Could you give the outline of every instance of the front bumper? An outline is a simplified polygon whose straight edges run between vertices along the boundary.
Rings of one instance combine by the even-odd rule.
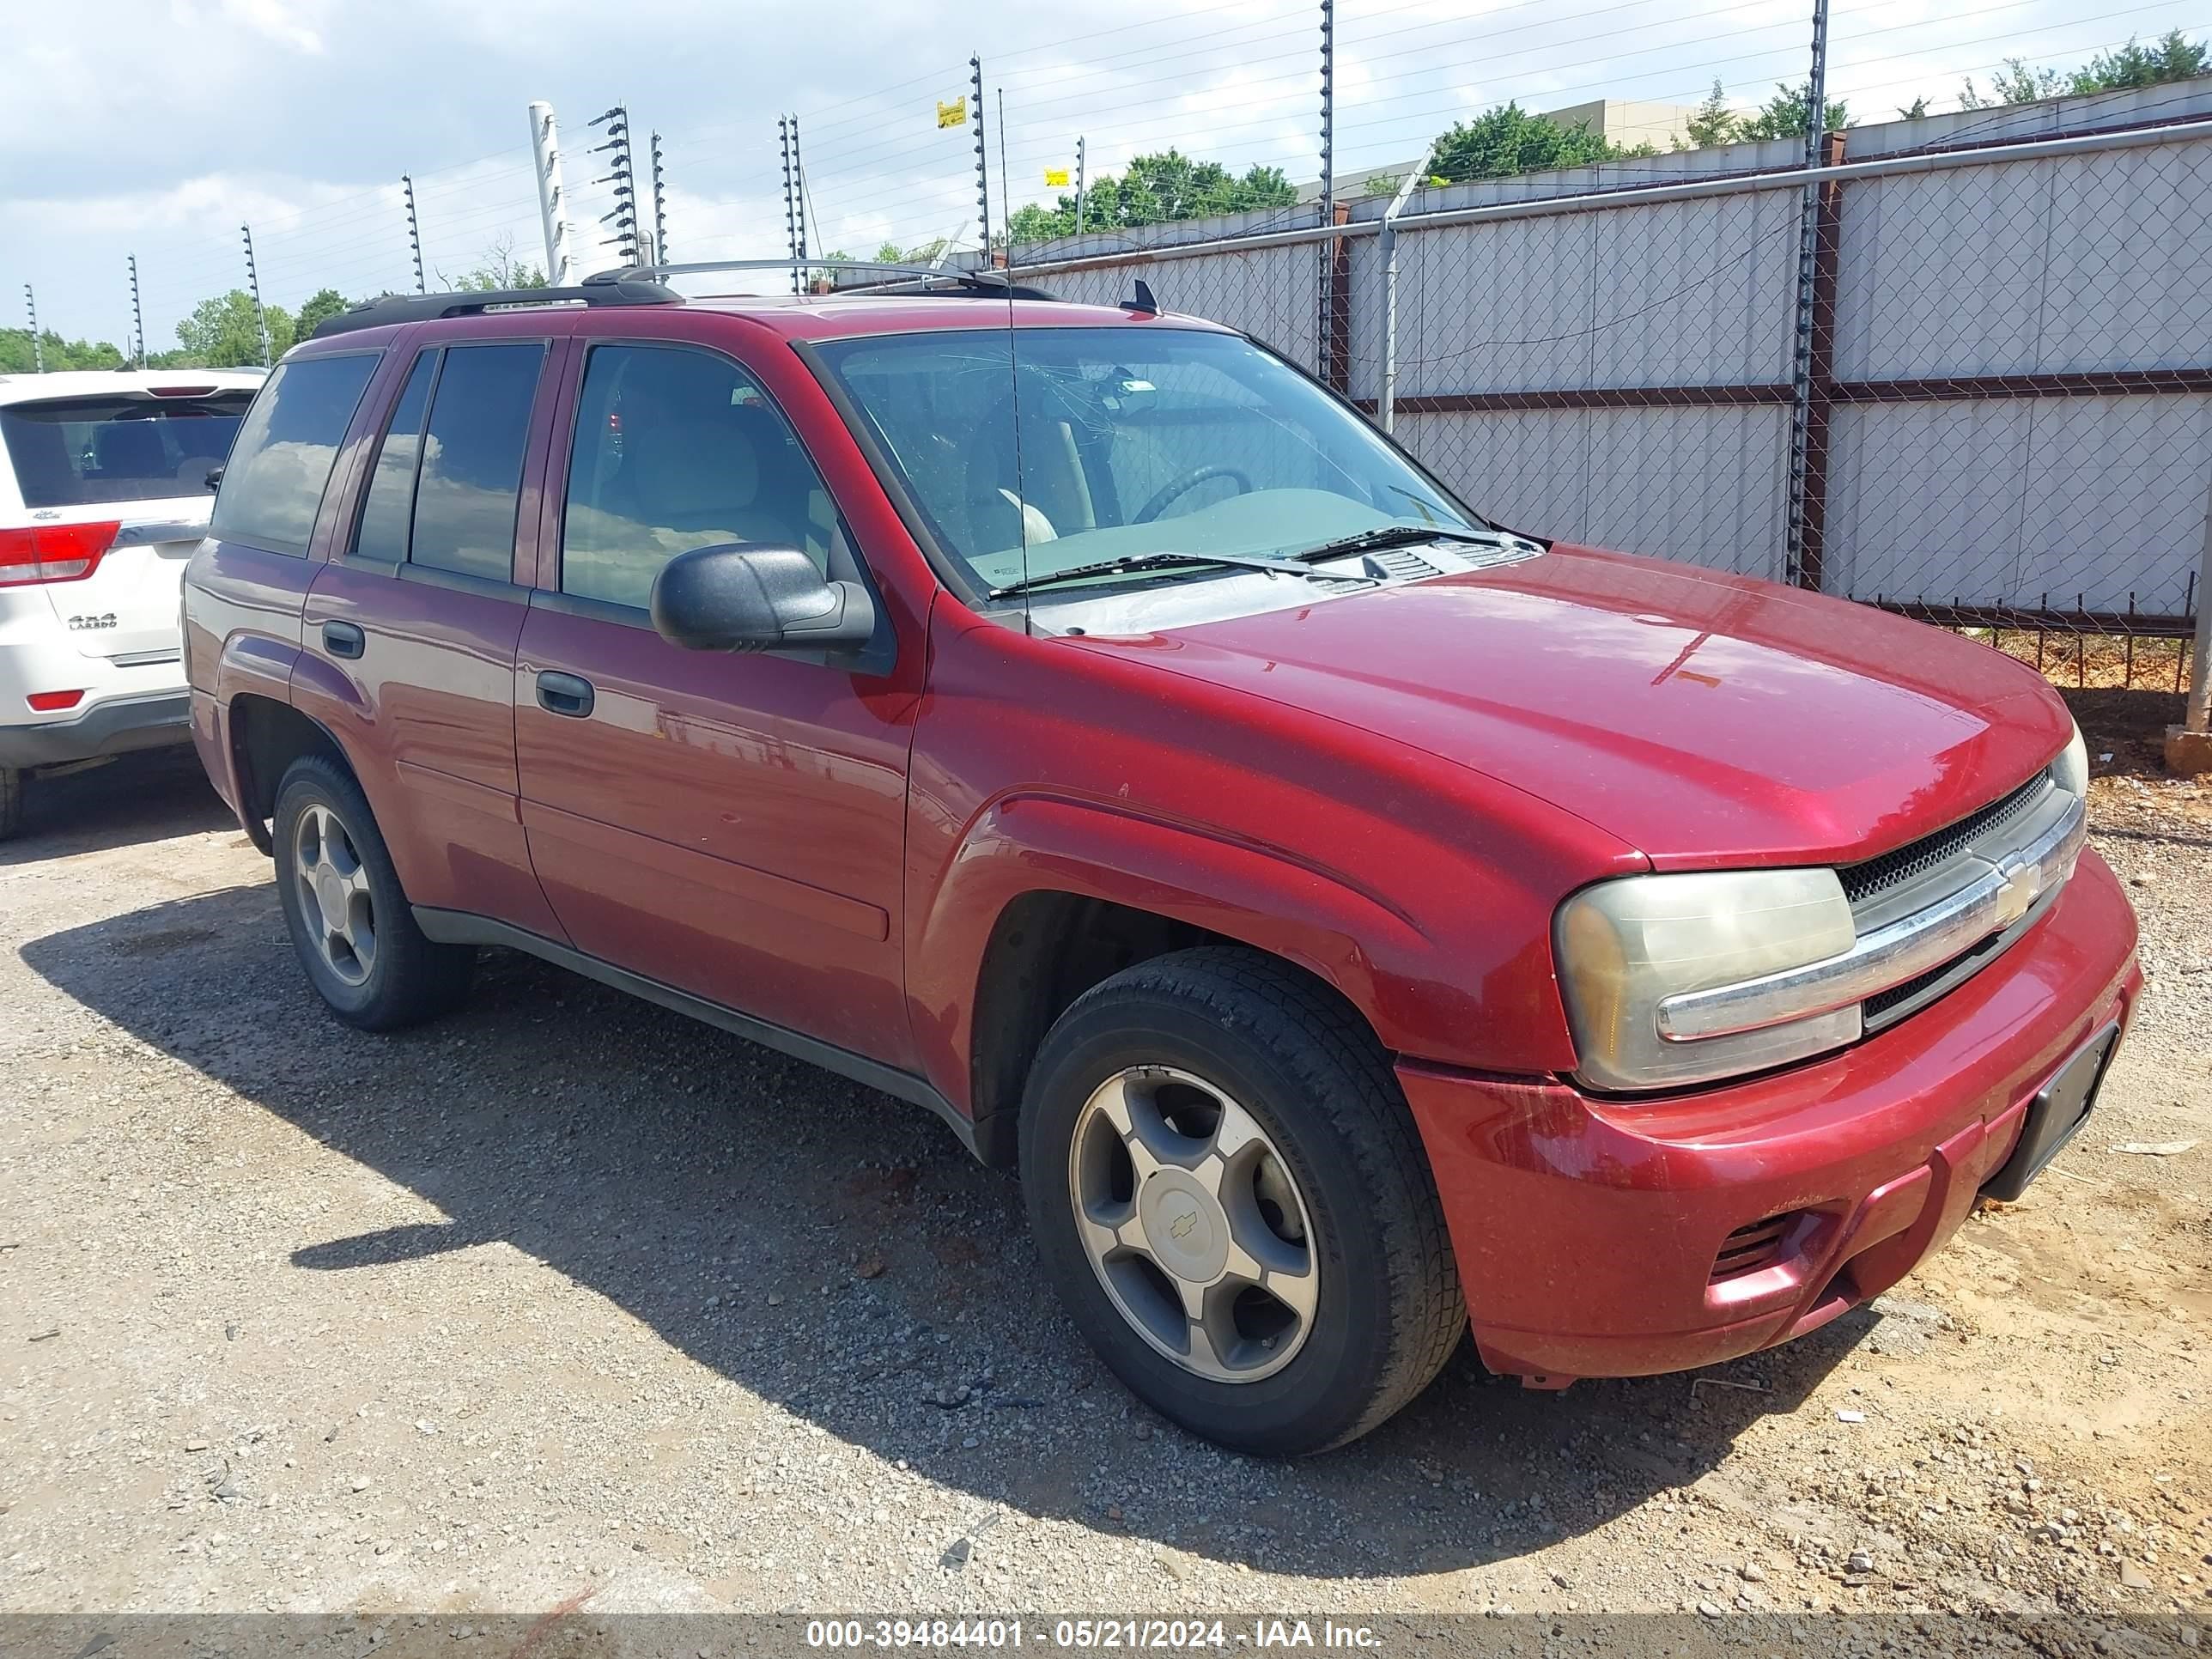
[[[181,690],[147,696],[110,699],[98,702],[72,718],[33,724],[0,726],[0,768],[25,769],[60,764],[188,741],[191,736],[189,694]]]
[[[1603,1100],[1563,1083],[1504,1081],[1404,1062],[1397,1068],[1435,1171],[1479,1347],[1490,1368],[1551,1384],[1581,1376],[1641,1376],[1709,1364],[1798,1337],[1890,1287],[1951,1235],[2017,1142],[2031,1099],[2076,1050],[2110,1022],[2125,1023],[2142,980],[2134,958],[2136,920],[2108,866],[2091,850],[2043,920],[1979,975],[1899,1024],[1834,1056],[1749,1081],[1657,1101]],[[1716,1258],[1737,1229],[1785,1216],[1770,1259],[1754,1270],[1716,1277]]]

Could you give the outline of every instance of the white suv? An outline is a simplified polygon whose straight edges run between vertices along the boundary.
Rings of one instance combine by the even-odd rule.
[[[264,371],[258,370],[91,371],[0,375],[0,839],[17,831],[27,774],[189,738],[189,691],[180,659],[179,587],[182,568],[204,534],[213,500],[213,481]]]

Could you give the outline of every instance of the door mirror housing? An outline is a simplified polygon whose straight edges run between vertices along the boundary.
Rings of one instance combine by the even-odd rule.
[[[876,623],[874,606],[866,589],[855,582],[826,580],[807,556],[793,548],[730,542],[690,550],[670,560],[655,578],[648,604],[655,629],[672,643],[688,649],[736,653],[806,648],[857,649],[873,637]]]

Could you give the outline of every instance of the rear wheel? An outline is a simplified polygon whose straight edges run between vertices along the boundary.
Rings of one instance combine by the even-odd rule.
[[[474,948],[432,942],[417,927],[365,797],[352,777],[327,757],[317,755],[294,761],[279,784],[273,824],[278,896],[296,951],[313,987],[339,1018],[364,1030],[382,1030],[404,1027],[451,1009],[465,997],[472,973]]]
[[[13,839],[21,829],[25,775],[19,769],[0,767],[0,841]]]
[[[1020,1144],[1025,1198],[1047,1271],[1077,1322],[1109,1365],[1146,1402],[1199,1434],[1243,1450],[1284,1456],[1322,1450],[1364,1434],[1418,1395],[1445,1362],[1464,1325],[1464,1310],[1429,1166],[1386,1056],[1358,1014],[1288,965],[1240,949],[1208,947],[1145,962],[1087,992],[1056,1023],[1040,1053],[1025,1099]]]

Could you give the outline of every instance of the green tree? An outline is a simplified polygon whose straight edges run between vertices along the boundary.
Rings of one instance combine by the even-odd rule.
[[[2078,96],[2111,90],[2150,87],[2204,75],[2208,68],[2208,47],[2204,42],[2191,42],[2178,28],[2170,31],[2150,47],[2141,46],[2132,36],[2123,48],[2101,53],[2069,76],[2066,90]]]
[[[483,292],[497,290],[544,289],[550,285],[544,268],[517,258],[513,236],[502,234],[483,250],[476,266],[454,276],[441,270],[434,272],[441,289],[450,292]]]
[[[301,307],[295,323],[296,334],[302,338],[307,337],[319,323],[348,309],[352,303],[334,289],[325,287],[313,293]]]
[[[1754,115],[1741,124],[1738,135],[1741,139],[1756,140],[1803,137],[1807,131],[1811,88],[1809,80],[1793,88],[1778,83],[1775,94]],[[1822,130],[1838,131],[1850,125],[1848,107],[1842,100],[1826,101]]]
[[[1902,119],[1924,119],[1929,113],[1927,96],[1922,95],[1916,98],[1911,105],[1899,107],[1898,112],[1899,118]]]
[[[1455,183],[1578,166],[1620,158],[1630,154],[1581,123],[1570,127],[1521,110],[1516,102],[1510,101],[1467,122],[1457,123],[1436,140],[1428,162],[1432,174],[1445,182]]]
[[[125,366],[126,354],[108,342],[68,341],[50,328],[40,331],[39,352],[34,352],[28,329],[0,329],[0,374],[27,374],[33,371],[41,355],[46,371],[81,369],[114,369]]]
[[[1295,204],[1297,191],[1280,168],[1255,165],[1242,174],[1232,174],[1219,163],[1192,160],[1173,149],[1133,158],[1121,175],[1103,174],[1089,182],[1084,198],[1084,225],[1086,229],[1125,228]],[[1076,219],[1076,198],[1064,193],[1051,208],[1030,203],[1012,214],[1006,239],[1018,244],[1073,234]]]
[[[163,366],[223,368],[259,365],[264,362],[259,329],[251,294],[235,288],[223,295],[202,301],[176,328],[182,351],[166,357]],[[269,361],[272,362],[293,344],[296,331],[292,316],[280,306],[264,307],[269,338]]]
[[[2198,76],[2212,70],[2212,48],[2204,41],[2191,41],[2181,30],[2174,28],[2146,47],[2132,37],[2120,48],[2105,52],[2069,73],[2049,66],[2034,67],[2018,57],[2007,59],[1985,94],[1969,76],[1963,83],[1960,106],[1969,111],[2021,104],[2063,94],[2083,96],[2114,90],[2150,87]]]
[[[1723,146],[1736,142],[1744,118],[1729,106],[1721,80],[1717,76],[1705,99],[1685,123],[1688,143],[1680,148],[1698,149]]]

